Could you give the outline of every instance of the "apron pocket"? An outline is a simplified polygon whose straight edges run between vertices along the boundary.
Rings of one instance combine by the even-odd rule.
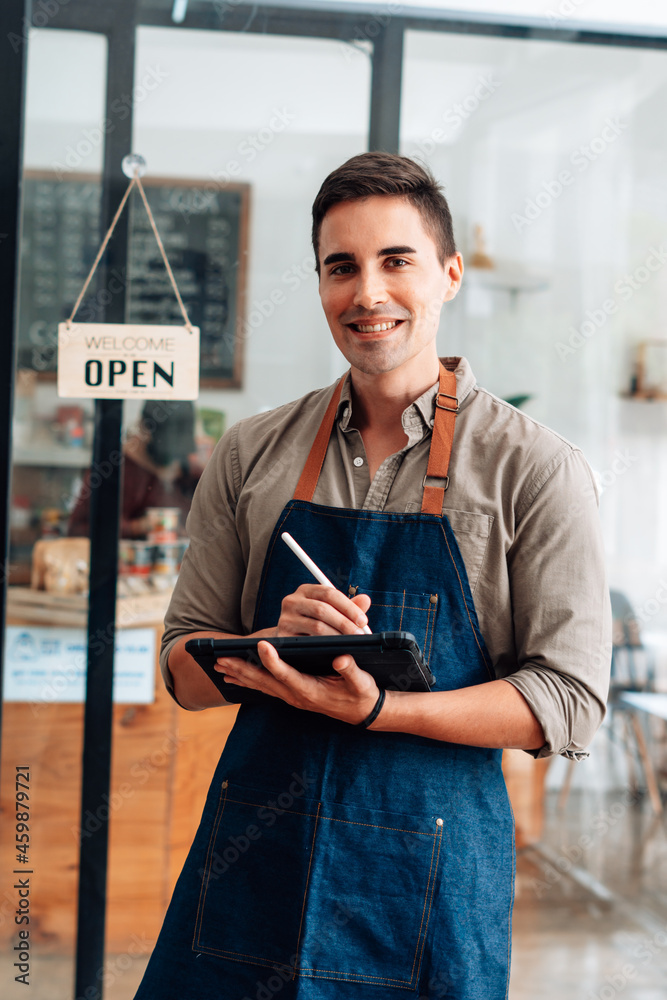
[[[434,892],[443,827],[435,815],[418,818],[397,813],[324,803],[320,810],[302,935],[299,949],[298,976],[349,981],[389,987],[416,989]]]
[[[254,965],[292,967],[295,961],[320,803],[302,799],[303,787],[294,789],[298,782],[279,793],[264,792],[224,781],[205,859],[192,947],[194,951]]]
[[[430,656],[438,605],[438,594],[400,592],[375,591],[360,587],[358,592],[368,594],[372,602],[368,613],[369,625],[374,633],[384,631],[402,631],[412,633],[417,641],[422,652],[424,662],[428,664]]]

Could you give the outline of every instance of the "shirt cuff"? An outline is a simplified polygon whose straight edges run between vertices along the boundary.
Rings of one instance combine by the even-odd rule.
[[[528,665],[503,678],[521,693],[543,730],[545,741],[542,747],[525,751],[537,759],[559,755],[571,760],[583,760],[589,756],[588,746],[604,717],[605,708],[584,685],[558,674],[555,670],[533,665]]]
[[[183,636],[177,635],[170,641],[162,645],[159,656],[159,660],[162,677],[166,688],[168,692],[175,702],[181,707],[175,695],[174,688],[173,678],[168,666],[168,661],[171,650],[174,646]]]

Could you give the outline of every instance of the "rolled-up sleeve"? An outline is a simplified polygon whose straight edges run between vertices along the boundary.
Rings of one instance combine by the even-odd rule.
[[[521,692],[542,727],[546,741],[540,750],[527,751],[538,757],[560,754],[575,760],[587,756],[586,748],[604,717],[608,691],[611,656],[611,614],[596,486],[589,467],[579,450],[569,450],[556,457],[531,485],[517,513],[516,533],[507,555],[518,669],[504,678]]]

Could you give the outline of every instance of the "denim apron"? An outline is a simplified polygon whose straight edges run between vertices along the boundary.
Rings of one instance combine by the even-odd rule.
[[[267,698],[259,703],[242,705],[216,770],[200,825],[136,1000],[377,1000],[408,995],[423,1000],[505,1000],[508,987],[514,872],[514,824],[501,771],[501,751],[447,743],[415,735],[367,730]],[[462,558],[451,528],[442,511],[456,413],[455,376],[442,367],[421,513],[397,514],[325,507],[311,502],[331,433],[342,382],[336,387],[292,501],[282,511],[269,544],[258,595],[253,631],[277,623],[282,598],[309,580],[307,572],[279,537],[287,529],[342,591],[367,594],[373,599],[368,615],[372,631],[403,630],[414,634],[436,678],[435,692],[484,683],[494,677],[480,630]]]

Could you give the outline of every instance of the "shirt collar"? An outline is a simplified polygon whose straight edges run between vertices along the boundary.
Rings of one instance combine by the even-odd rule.
[[[432,428],[434,420],[436,395],[438,390],[438,383],[435,383],[403,411],[402,424],[409,439],[421,439],[425,431]],[[456,375],[457,393],[460,408],[477,383],[466,357],[440,357],[442,364]],[[345,377],[337,412],[337,417],[340,429],[344,432],[348,429],[352,414],[351,382],[349,372]]]

